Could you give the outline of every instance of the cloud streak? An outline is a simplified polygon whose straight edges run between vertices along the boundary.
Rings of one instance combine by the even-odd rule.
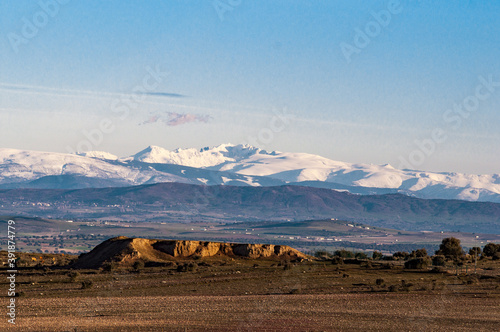
[[[158,97],[179,98],[183,98],[188,96],[176,93],[162,92],[147,92],[141,94]]]
[[[158,114],[154,114],[150,116],[147,120],[139,124],[142,125],[150,124],[162,122],[168,126],[176,126],[194,122],[208,123],[209,121],[213,119],[210,115],[204,115],[189,113],[184,113],[184,114],[173,112],[168,112],[162,115]]]

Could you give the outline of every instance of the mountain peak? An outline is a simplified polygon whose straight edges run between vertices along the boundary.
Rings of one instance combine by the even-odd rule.
[[[104,151],[89,151],[87,152],[77,153],[77,155],[85,157],[92,158],[107,160],[115,160],[119,159],[118,156],[112,154]]]
[[[258,148],[248,145],[227,143],[212,147],[205,147],[198,150],[194,148],[178,148],[172,151],[165,149],[161,147],[152,145],[132,156],[133,160],[149,163],[175,164],[193,167],[211,167],[230,162],[235,162],[247,158],[252,155],[262,153],[268,154],[267,152]]]

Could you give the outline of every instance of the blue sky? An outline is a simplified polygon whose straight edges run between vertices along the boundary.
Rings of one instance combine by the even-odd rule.
[[[500,87],[493,83],[500,81],[500,39],[499,2],[467,1],[448,2],[418,1],[253,1],[246,0],[185,1],[1,1],[0,9],[0,147],[64,152],[79,149],[105,150],[121,156],[130,155],[150,145],[158,145],[169,149],[218,145],[222,143],[250,143],[269,150],[315,153],[335,160],[382,164],[425,170],[477,173],[500,173]],[[471,102],[472,111],[457,113],[464,102]],[[477,89],[489,95],[479,100],[475,96]],[[484,80],[493,82],[491,92],[483,85]],[[345,47],[355,47],[357,51],[349,55]],[[161,72],[158,82],[150,73]],[[438,141],[432,135],[437,129],[440,134]]]

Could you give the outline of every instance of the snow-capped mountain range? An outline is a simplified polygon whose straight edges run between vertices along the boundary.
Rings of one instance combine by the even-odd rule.
[[[336,161],[319,156],[305,153],[270,152],[247,145],[224,144],[213,148],[168,150],[155,146],[151,146],[129,157],[120,158],[106,152],[95,151],[78,154],[69,154],[8,149],[0,149],[0,188],[60,188],[71,189],[93,187],[127,186],[165,182],[177,182],[193,184],[252,186],[272,186],[288,184],[343,190],[358,194],[370,194],[401,193],[422,198],[500,202],[500,174],[480,175],[453,173],[439,173],[396,169],[389,165],[355,164]]]

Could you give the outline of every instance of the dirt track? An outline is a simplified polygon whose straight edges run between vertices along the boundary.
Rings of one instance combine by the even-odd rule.
[[[482,298],[471,296],[408,294],[350,294],[304,295],[237,296],[202,296],[142,297],[74,298],[20,299],[19,304],[20,309],[16,329],[18,331],[113,331],[228,330],[289,331],[362,330],[457,331],[471,330],[478,331],[492,331],[500,325],[498,298]],[[5,322],[1,321],[1,329],[5,329]]]

